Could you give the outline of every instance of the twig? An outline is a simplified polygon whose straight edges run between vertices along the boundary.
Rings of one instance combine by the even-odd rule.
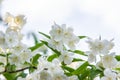
[[[0,72],[0,74],[2,74],[6,72],[11,73],[15,73],[23,71],[27,69],[32,68],[37,69],[37,68],[33,66],[31,67],[27,67],[20,69],[13,71],[6,71],[6,70],[2,72]]]

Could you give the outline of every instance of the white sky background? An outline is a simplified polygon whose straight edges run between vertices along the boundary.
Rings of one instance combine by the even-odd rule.
[[[43,32],[48,33],[51,28],[51,26],[54,22],[54,21],[59,24],[67,24],[68,26],[72,26],[74,29],[74,33],[78,35],[84,35],[89,36],[93,38],[98,38],[101,34],[101,36],[103,39],[107,39],[109,40],[113,38],[115,39],[114,41],[116,45],[115,49],[114,50],[119,53],[120,53],[120,0],[4,0],[3,4],[2,5],[2,14],[3,16],[6,12],[10,12],[10,13],[15,15],[19,14],[23,14],[26,15],[27,19],[27,23],[24,28],[23,31],[24,33],[28,33],[30,31],[38,32],[39,31]],[[82,48],[84,45],[83,43]]]

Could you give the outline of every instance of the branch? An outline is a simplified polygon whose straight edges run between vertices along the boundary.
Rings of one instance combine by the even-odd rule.
[[[11,73],[15,73],[23,71],[27,69],[32,68],[37,69],[37,68],[33,66],[31,67],[27,67],[20,69],[13,71],[6,71],[6,70],[2,72],[0,72],[0,74],[2,74],[6,72]]]

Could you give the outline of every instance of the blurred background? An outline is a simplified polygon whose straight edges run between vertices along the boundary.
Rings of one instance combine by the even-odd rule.
[[[29,33],[30,32],[36,32],[40,31],[48,34],[50,29],[51,29],[51,25],[55,22],[58,24],[67,24],[67,26],[70,26],[74,28],[74,33],[77,35],[83,35],[91,37],[95,39],[95,38],[99,38],[100,35],[102,39],[107,39],[109,40],[114,38],[115,45],[114,50],[118,54],[120,54],[120,4],[120,0],[3,0],[1,7],[1,16],[3,17],[7,11],[14,15],[20,14],[24,14],[26,16],[27,20],[27,22],[22,31],[25,35]],[[86,41],[81,41],[81,46],[77,46],[79,47],[85,50],[86,50],[86,44],[82,43]],[[30,43],[28,40],[27,42],[30,44]],[[4,29],[2,28],[0,28],[0,29]]]

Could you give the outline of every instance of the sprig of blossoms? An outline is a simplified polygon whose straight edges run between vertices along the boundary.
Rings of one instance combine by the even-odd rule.
[[[111,39],[110,41],[107,40],[95,39],[95,40],[88,38],[90,39],[86,42],[89,44],[90,51],[88,51],[88,62],[91,63],[93,62],[98,63],[96,65],[98,69],[101,69],[101,67],[104,71],[104,76],[100,79],[103,80],[117,80],[118,79],[117,74],[118,76],[118,73],[114,71],[111,70],[113,70],[117,67],[116,66],[118,63],[117,59],[115,57],[115,52],[110,53],[110,50],[113,48],[114,44]],[[97,60],[97,55],[99,58],[99,60]]]
[[[8,24],[8,28],[6,29],[5,33],[1,31],[0,32],[0,48],[1,50],[0,55],[3,55],[1,56],[0,56],[0,60],[3,60],[1,61],[0,62],[4,65],[0,65],[0,66],[4,66],[5,67],[8,65],[14,65],[18,68],[22,68],[22,66],[23,66],[25,62],[30,62],[30,60],[32,57],[31,53],[32,53],[29,49],[27,45],[26,45],[21,41],[23,36],[23,33],[22,35],[21,30],[23,26],[26,22],[26,20],[23,15],[14,16],[9,13],[7,13],[5,18],[4,21]],[[6,69],[3,70],[4,71],[6,71]],[[1,71],[2,69],[2,67],[1,67]]]
[[[71,57],[75,54],[71,55],[73,53],[68,51],[69,50],[75,50],[76,44],[80,43],[79,42],[79,37],[77,36],[73,33],[73,29],[70,27],[66,27],[66,25],[65,24],[59,25],[55,23],[54,24],[52,27],[52,31],[51,29],[50,32],[49,31],[51,37],[49,41],[49,46],[61,52],[61,56],[60,54],[59,59],[60,61],[66,63],[64,64],[68,64],[72,63],[73,57]]]
[[[91,62],[95,62],[96,60],[96,56],[103,56],[109,54],[109,51],[113,48],[114,44],[111,39],[110,41],[107,40],[102,40],[98,39],[92,40],[94,39],[89,38],[87,42],[89,46],[90,51],[87,52],[88,56],[88,59],[90,60],[88,60],[91,64]]]
[[[52,30],[50,32],[51,38],[50,42],[50,46],[56,49],[57,49],[57,50],[62,52],[64,49],[65,46],[66,48],[74,50],[75,49],[75,45],[79,42],[79,38],[73,33],[73,29],[70,27],[67,28],[65,24],[62,24],[61,26],[55,23],[54,24],[52,27]]]

